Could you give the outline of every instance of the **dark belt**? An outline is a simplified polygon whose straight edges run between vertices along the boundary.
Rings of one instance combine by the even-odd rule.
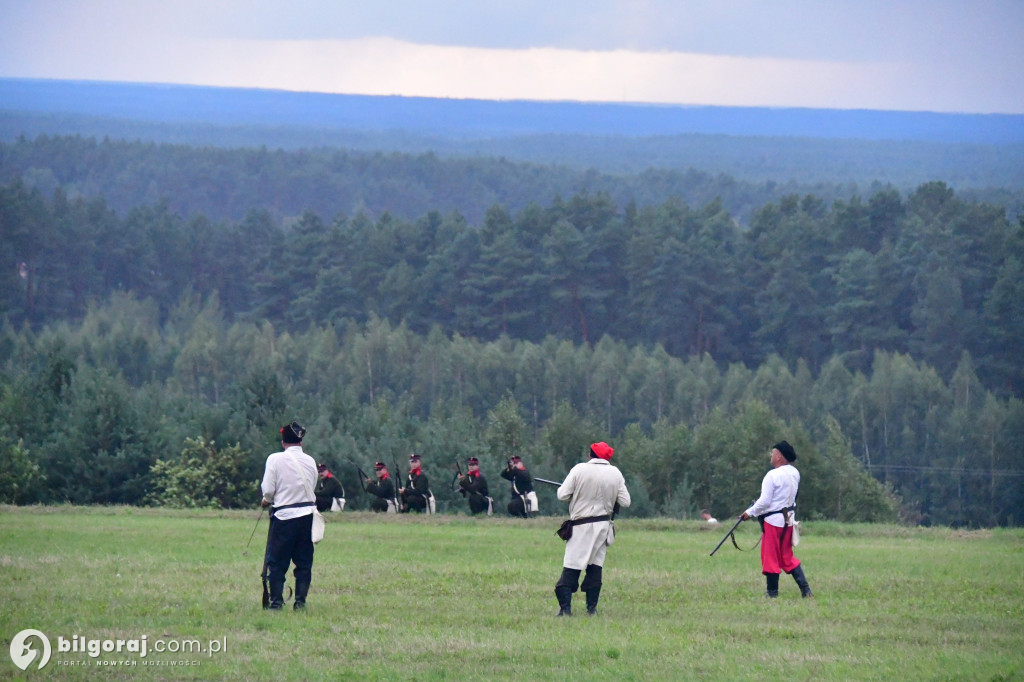
[[[611,515],[602,515],[600,516],[585,517],[573,520],[572,519],[564,521],[556,533],[562,540],[567,541],[572,537],[572,529],[574,526],[611,520]]]
[[[285,509],[315,506],[315,500],[310,502],[304,502],[289,504],[271,508],[271,515],[274,515],[278,511]]]
[[[571,520],[570,523],[573,526],[586,524],[599,522],[612,520],[610,515],[603,515],[601,516],[596,516],[580,518],[580,519]]]

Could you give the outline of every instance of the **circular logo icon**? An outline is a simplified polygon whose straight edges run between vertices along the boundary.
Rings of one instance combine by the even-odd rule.
[[[26,642],[34,636],[42,642],[42,655],[36,668],[41,669],[49,662],[51,654],[51,646],[46,634],[34,629],[25,629],[18,633],[11,641],[10,652],[12,660],[20,669],[26,670],[40,652]]]

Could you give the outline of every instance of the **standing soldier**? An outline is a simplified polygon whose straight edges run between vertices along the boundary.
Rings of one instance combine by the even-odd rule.
[[[489,516],[492,512],[491,500],[486,479],[480,472],[478,458],[470,457],[466,460],[467,468],[467,474],[458,474],[460,491],[468,500],[471,513],[478,514],[486,511]]]
[[[280,610],[283,606],[283,589],[289,565],[294,561],[295,595],[294,609],[304,609],[310,584],[314,553],[312,538],[313,513],[316,505],[314,489],[317,478],[317,466],[313,458],[303,452],[301,443],[306,430],[295,421],[280,430],[283,451],[272,454],[267,458],[261,489],[263,494],[261,506],[271,507],[270,524],[266,554],[267,577],[270,599],[267,609]]]
[[[375,473],[377,480],[371,482],[367,477],[366,482],[366,492],[374,496],[369,507],[376,512],[398,513],[395,501],[396,494],[394,484],[384,463],[378,461],[375,465]]]
[[[412,511],[433,513],[434,509],[433,497],[429,487],[428,477],[423,473],[421,466],[421,459],[418,454],[412,453],[409,458],[410,469],[407,480],[406,486],[400,489],[403,511],[407,512]]]
[[[781,441],[772,448],[770,455],[771,469],[763,479],[760,497],[739,517],[744,520],[756,517],[762,528],[761,549],[762,572],[766,578],[766,597],[775,599],[778,595],[780,573],[784,571],[792,575],[804,598],[813,596],[800,562],[793,554],[793,528],[796,502],[801,474],[792,464],[797,456],[792,446],[786,441]]]
[[[595,615],[602,584],[602,571],[607,549],[614,540],[613,516],[619,507],[629,507],[631,500],[621,472],[609,462],[615,451],[604,442],[591,444],[590,461],[575,465],[556,492],[558,500],[569,501],[569,520],[562,524],[559,534],[567,542],[564,556],[562,573],[555,587],[555,595],[559,604],[558,616],[571,616],[571,597],[579,588],[579,577],[585,568],[586,574],[581,588],[586,595],[587,615]]]
[[[508,461],[506,469],[500,473],[501,477],[512,482],[511,499],[507,508],[510,515],[526,518],[538,512],[538,503],[537,496],[534,490],[532,478],[521,459],[518,455],[514,455]]]
[[[317,468],[320,479],[315,492],[317,509],[322,512],[327,511],[340,511],[344,509],[345,501],[345,496],[343,487],[339,480],[330,472],[326,464],[320,463]]]

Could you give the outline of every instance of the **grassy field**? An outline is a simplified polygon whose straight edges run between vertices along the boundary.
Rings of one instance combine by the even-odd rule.
[[[247,552],[244,548],[259,512],[196,512],[125,508],[0,508],[0,632],[3,638],[1,679],[446,680],[526,679],[531,680],[1024,680],[1024,529],[969,532],[865,525],[806,524],[798,553],[817,597],[803,601],[792,579],[783,575],[779,600],[766,600],[756,552],[738,552],[729,545],[708,557],[726,528],[673,520],[619,520],[617,541],[609,553],[599,616],[556,618],[553,585],[560,572],[563,543],[553,534],[560,519],[471,518],[466,516],[388,517],[349,512],[329,515],[326,540],[317,548],[308,610],[265,613],[260,607],[262,550],[266,532],[265,515]],[[20,671],[7,653],[15,635],[28,627],[45,633],[54,649],[48,666]],[[59,652],[56,639],[136,640],[147,635],[149,655]],[[218,641],[224,650],[211,653],[153,652],[155,641]],[[741,547],[754,544],[756,523],[744,524]],[[135,667],[110,666],[121,660],[137,662]]]

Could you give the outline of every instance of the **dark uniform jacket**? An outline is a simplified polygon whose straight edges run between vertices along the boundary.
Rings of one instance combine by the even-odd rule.
[[[502,471],[500,475],[504,478],[512,482],[511,499],[507,508],[510,515],[524,518],[529,516],[528,510],[524,496],[528,493],[533,492],[532,478],[529,474],[527,470],[509,467]]]
[[[430,493],[428,480],[427,476],[420,471],[419,473],[414,473],[410,471],[402,498],[403,503],[405,510],[422,511],[426,510]]]
[[[336,477],[332,475],[319,480],[315,492],[317,510],[323,512],[331,509],[334,498],[344,498],[344,492],[343,487]]]
[[[522,495],[534,490],[531,477],[527,470],[522,470],[514,468],[507,468],[499,475],[513,483],[512,495]]]
[[[388,511],[388,501],[395,499],[395,488],[393,482],[390,477],[375,480],[366,485],[366,492],[376,497],[370,503],[371,509],[378,511]]]
[[[476,475],[472,474],[465,475],[459,482],[460,491],[464,496],[468,498],[470,509],[472,513],[480,513],[487,510],[488,505],[487,498],[489,494],[488,486],[485,477],[478,473]]]

